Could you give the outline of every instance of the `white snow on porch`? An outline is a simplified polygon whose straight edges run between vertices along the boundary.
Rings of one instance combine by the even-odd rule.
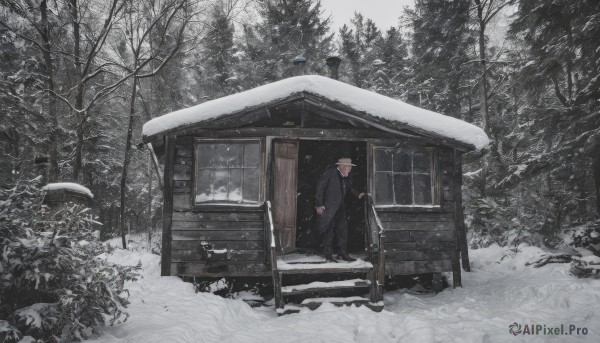
[[[305,92],[324,97],[333,101],[337,101],[357,111],[365,112],[371,115],[393,121],[430,132],[448,138],[471,145],[477,150],[485,149],[489,143],[489,139],[483,130],[476,126],[455,118],[420,108],[395,99],[326,77],[315,75],[308,75],[288,78],[239,93],[216,99],[191,107],[173,112],[150,120],[143,127],[143,135],[147,137],[185,126],[212,120],[222,116],[261,106],[273,101],[282,100],[292,95]]]

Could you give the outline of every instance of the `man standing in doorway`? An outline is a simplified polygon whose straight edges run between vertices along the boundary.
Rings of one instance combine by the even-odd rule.
[[[340,158],[336,164],[337,167],[329,169],[321,176],[317,184],[315,205],[317,214],[316,227],[321,237],[324,254],[327,262],[338,262],[332,258],[332,245],[334,236],[337,237],[338,254],[336,258],[351,262],[356,260],[349,256],[347,250],[348,231],[344,200],[348,190],[360,199],[366,194],[360,193],[351,187],[352,181],[349,174],[353,166],[351,158]]]

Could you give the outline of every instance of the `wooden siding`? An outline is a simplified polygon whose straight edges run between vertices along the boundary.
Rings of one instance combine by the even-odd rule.
[[[172,275],[202,276],[206,277],[217,276],[268,276],[270,271],[269,267],[266,263],[266,252],[264,230],[264,217],[262,208],[256,208],[244,211],[231,210],[215,207],[206,211],[195,209],[193,203],[194,172],[193,167],[193,139],[189,137],[180,137],[177,141],[173,163],[173,205],[171,231],[171,256],[170,271]]]
[[[438,153],[438,160],[440,169],[439,188],[441,200],[441,207],[435,208],[377,209],[385,232],[385,264],[386,274],[399,275],[452,271],[457,258],[457,233],[455,221],[455,186],[452,150],[448,149],[440,149]]]
[[[259,272],[268,273],[269,269],[266,263],[264,224],[264,217],[262,210],[258,212],[233,212],[229,211],[193,212],[173,212],[172,227],[172,241],[171,272],[175,275],[202,276],[252,276]]]
[[[267,261],[264,227],[264,216],[262,208],[233,208],[229,209],[217,206],[207,208],[195,206],[193,202],[194,173],[193,168],[193,137],[177,137],[172,165],[172,216],[169,264],[171,275],[206,276],[269,276],[270,267]],[[385,242],[386,274],[399,275],[451,271],[458,260],[457,230],[454,212],[457,204],[455,181],[454,161],[452,149],[438,147],[440,207],[430,208],[409,208],[377,209],[386,233]]]

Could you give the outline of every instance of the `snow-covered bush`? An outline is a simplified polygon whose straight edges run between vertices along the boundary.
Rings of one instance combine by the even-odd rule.
[[[16,328],[6,321],[4,320],[0,320],[0,342],[7,343],[15,343],[19,341],[23,337],[22,333],[17,330]]]
[[[0,256],[0,317],[7,318],[23,333],[39,338],[61,337],[68,340],[81,340],[100,332],[102,327],[125,321],[128,317],[124,309],[127,304],[127,291],[123,288],[126,280],[135,280],[138,267],[124,267],[110,263],[100,257],[108,248],[97,240],[97,223],[92,218],[88,208],[78,205],[67,205],[49,217],[41,203],[41,194],[38,186],[39,178],[27,181],[20,181],[9,189],[0,189],[0,246],[2,252]]]

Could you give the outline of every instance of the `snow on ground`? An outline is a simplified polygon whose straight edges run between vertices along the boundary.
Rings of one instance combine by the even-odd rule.
[[[273,307],[251,308],[242,300],[225,299],[212,294],[195,293],[191,284],[182,282],[178,277],[160,277],[159,256],[146,253],[116,250],[110,259],[123,264],[136,264],[140,259],[143,265],[142,279],[127,285],[130,291],[129,320],[120,326],[106,328],[104,335],[90,342],[223,342],[412,342],[600,342],[600,280],[575,278],[568,273],[568,264],[551,264],[538,269],[524,265],[544,253],[540,248],[522,246],[516,255],[505,248],[494,246],[488,248],[471,251],[472,272],[463,274],[463,288],[449,288],[438,294],[423,294],[408,290],[385,292],[385,310],[378,314],[366,308],[345,307],[339,308],[326,304],[314,311],[304,310],[300,313],[278,317]],[[544,335],[519,335],[515,338],[509,331],[509,326],[515,322],[524,329],[524,324],[545,325],[549,328],[564,325],[564,331],[571,325],[587,329],[587,335],[564,335],[560,337]]]

